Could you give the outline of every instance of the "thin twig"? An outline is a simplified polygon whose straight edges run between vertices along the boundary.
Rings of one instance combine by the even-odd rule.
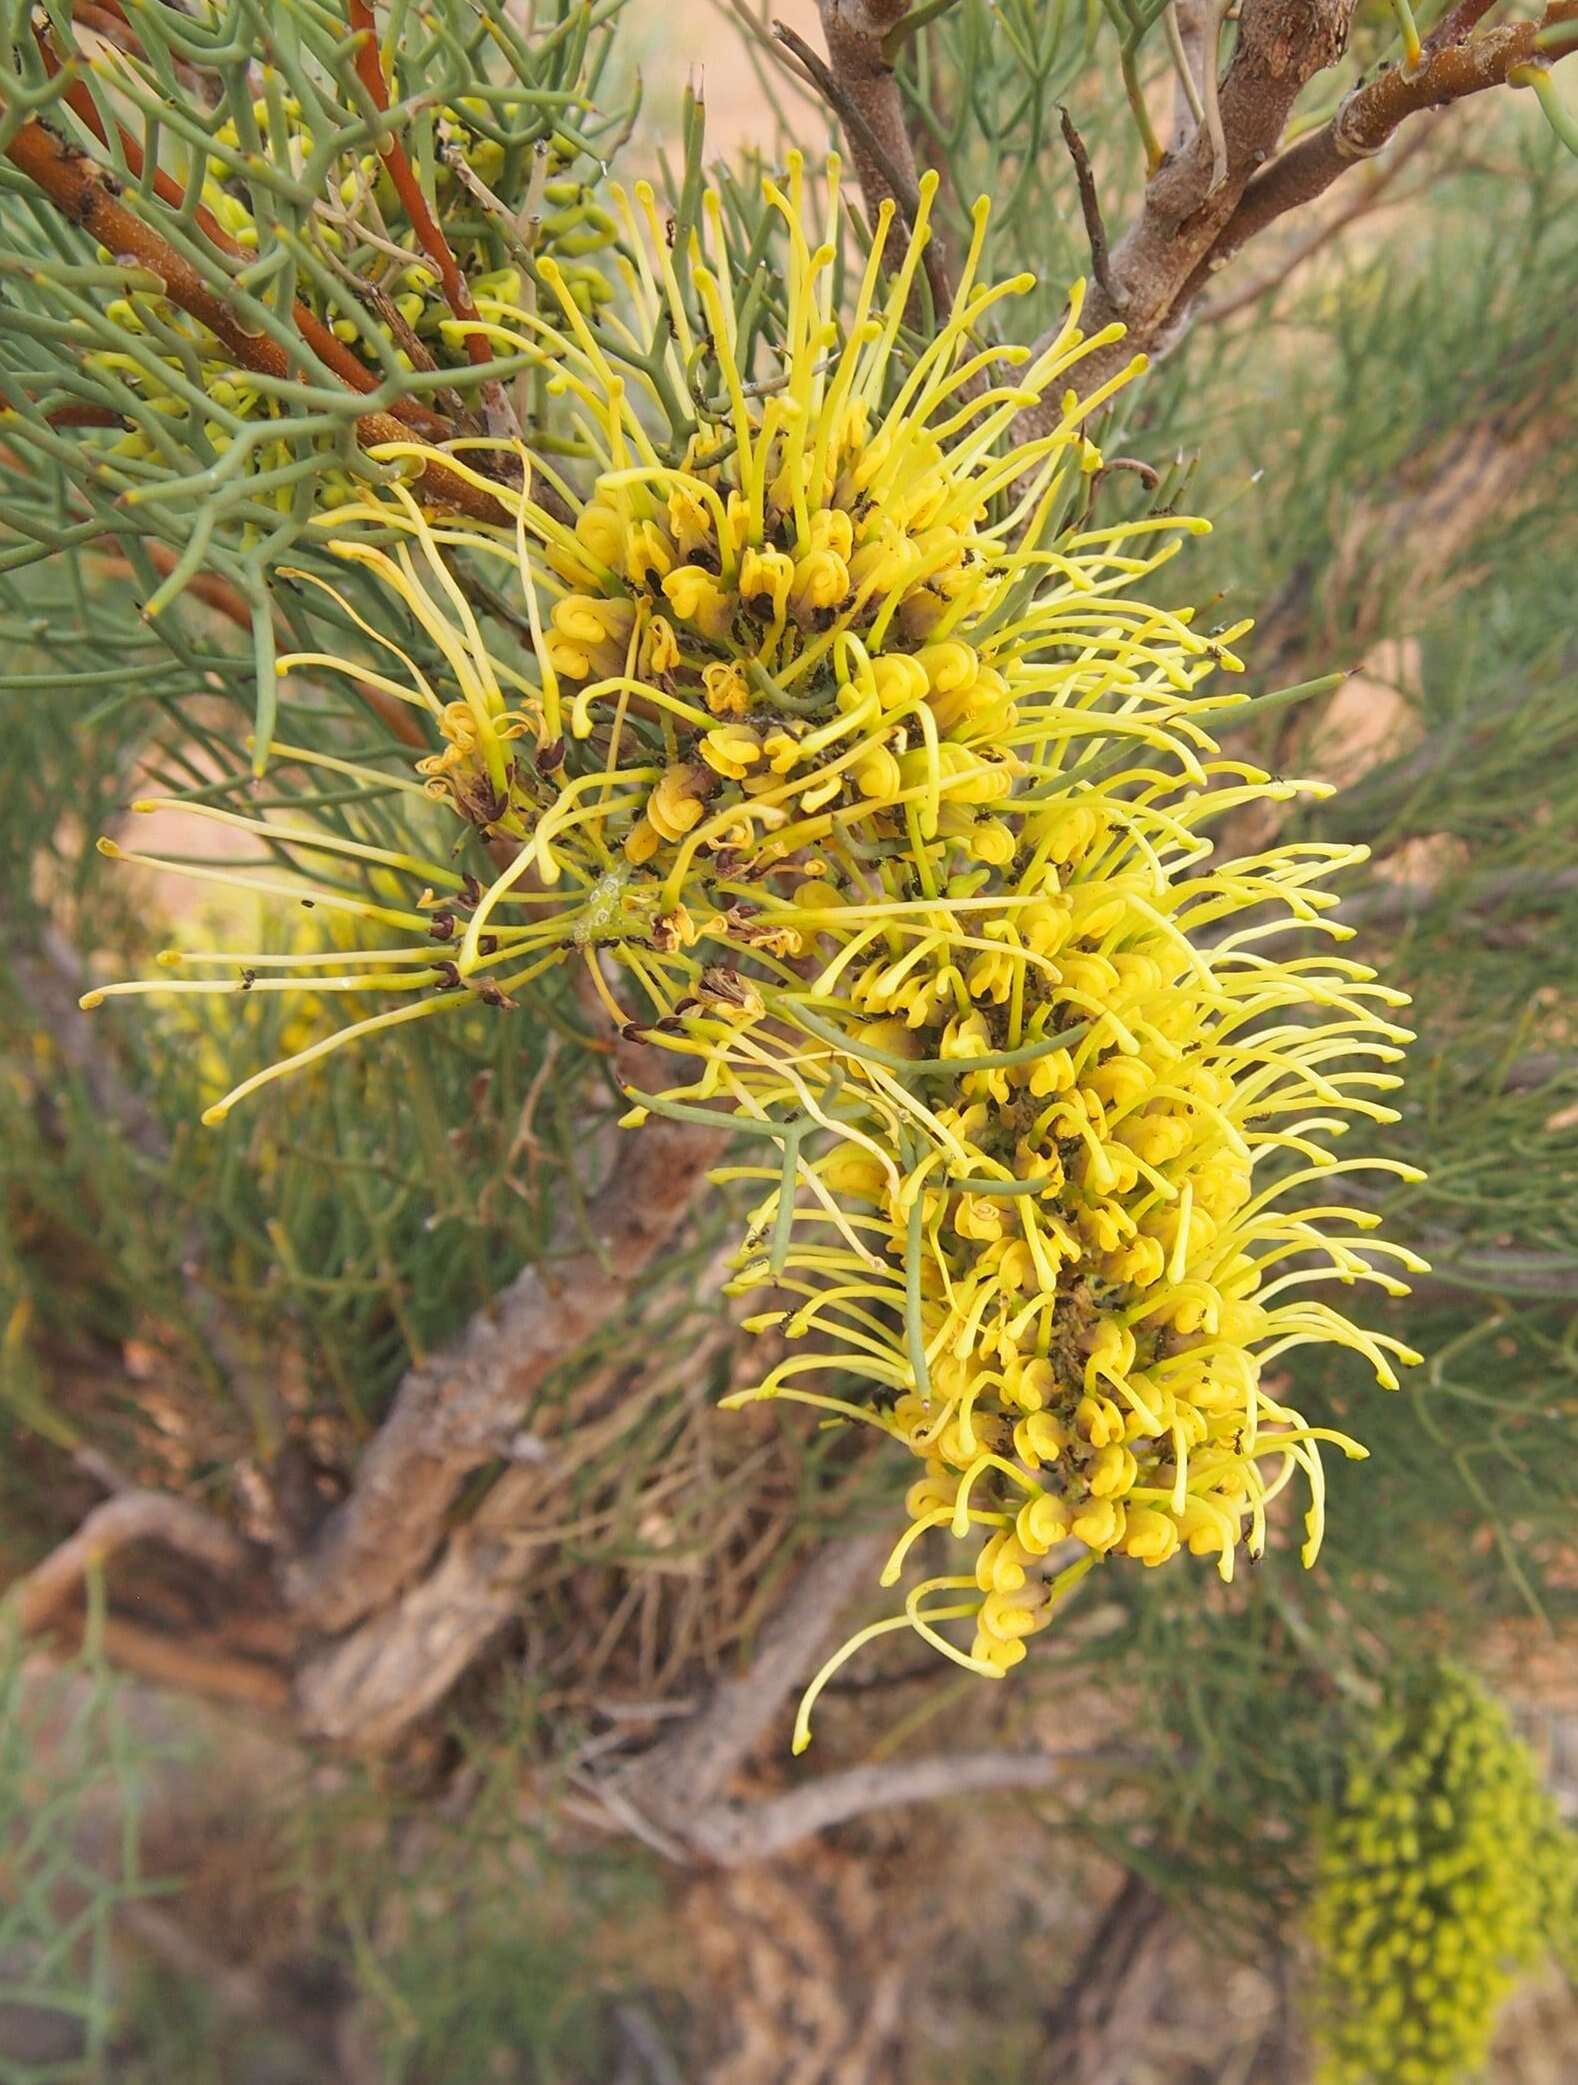
[[[473,365],[484,365],[492,359],[492,350],[482,332],[469,330],[480,322],[469,285],[443,230],[432,213],[403,143],[393,130],[379,139],[377,149],[420,245],[437,270],[443,295],[454,318],[468,325],[464,346]],[[379,113],[388,114],[390,101],[379,52],[376,24],[371,0],[345,0],[347,22],[357,41],[354,64],[357,75]]]
[[[782,1795],[752,1803],[711,1805],[692,1818],[690,1837],[697,1850],[725,1867],[769,1859],[827,1829],[885,1809],[986,1793],[1060,1788],[1078,1768],[1112,1764],[1111,1750],[1050,1753],[985,1752],[930,1756],[908,1761],[859,1766],[820,1777]]]
[[[913,231],[920,197],[915,176],[898,164],[854,96],[845,89],[823,59],[801,35],[787,23],[774,22],[773,37],[797,61],[807,79],[817,89],[851,135],[858,152],[868,157],[881,177],[882,190],[892,199],[904,224]]]
[[[1381,207],[1398,204],[1418,193],[1417,185],[1404,197],[1387,194],[1404,168],[1429,142],[1429,133],[1422,130],[1411,134],[1387,164],[1375,170],[1370,181],[1348,206],[1331,216],[1292,246],[1275,269],[1198,312],[1196,325],[1215,325],[1274,296],[1302,266],[1357,221]]]
[[[1111,275],[1107,235],[1088,152],[1066,106],[1060,105],[1059,111],[1062,134],[1075,170],[1081,209],[1091,253],[1093,277],[1102,293],[1117,310],[1120,300]]]
[[[91,1571],[118,1552],[137,1542],[153,1540],[222,1576],[236,1576],[248,1566],[251,1552],[239,1536],[188,1501],[167,1493],[144,1489],[122,1492],[95,1506],[75,1532],[11,1587],[7,1596],[23,1635],[46,1627]]]
[[[350,683],[355,695],[396,739],[417,753],[431,750],[428,738],[409,705],[358,678]],[[186,592],[246,633],[252,628],[252,607],[245,594],[221,573],[197,571],[187,583]],[[167,577],[180,561],[174,548],[153,537],[144,540],[142,549],[155,569]],[[135,581],[136,574],[129,560],[111,553],[96,562],[96,570],[106,578]]]
[[[247,332],[230,306],[174,248],[121,202],[89,160],[37,118],[22,122],[6,149],[8,157],[69,219],[116,256],[128,258],[157,276],[168,299],[209,328],[225,346],[239,367],[280,379],[292,376],[291,356],[270,334]],[[416,483],[435,502],[491,522],[509,518],[496,499],[442,464],[429,463]],[[423,423],[380,408],[359,415],[354,425],[364,446],[410,441],[413,429],[426,435],[430,414]],[[356,390],[377,388],[371,372],[362,372],[370,381]]]
[[[1449,10],[1423,40],[1422,55],[1427,58],[1439,49],[1466,41],[1484,16],[1497,4],[1497,0],[1458,0],[1458,4]]]
[[[764,1633],[758,1654],[745,1674],[721,1682],[699,1714],[664,1737],[620,1776],[620,1791],[665,1830],[688,1839],[700,1813],[713,1803],[775,1720],[790,1693],[807,1678],[841,1614],[881,1553],[882,1537],[861,1534],[826,1544],[806,1565]]]
[[[289,1704],[289,1684],[284,1670],[277,1664],[231,1651],[220,1634],[210,1637],[165,1633],[110,1615],[97,1626],[94,1640],[110,1663],[166,1689],[247,1708],[269,1716],[281,1716]],[[77,1629],[75,1622],[63,1617],[62,1625],[69,1634]]]
[[[1578,893],[1578,869],[1554,871],[1516,869],[1501,871],[1451,885],[1455,920],[1465,928],[1475,919],[1515,901],[1528,906],[1561,905]],[[1403,925],[1427,912],[1447,887],[1440,879],[1376,880],[1363,890],[1351,894],[1324,916],[1350,926]]]
[[[613,2007],[613,2017],[622,2037],[642,2066],[651,2085],[684,2085],[684,2076],[649,2009],[632,2001],[624,2001]]]
[[[793,27],[775,21],[773,34],[837,115],[847,133],[859,176],[868,216],[874,219],[881,202],[890,197],[905,228],[914,235],[920,200],[913,145],[905,121],[896,77],[882,50],[882,35],[905,8],[850,7],[839,0],[820,0],[831,65]],[[933,226],[922,259],[936,315],[952,309],[953,279],[939,231]]]
[[[228,2017],[244,2021],[269,2020],[277,2029],[285,2024],[271,2017],[263,1978],[252,1970],[224,1961],[181,1922],[151,1902],[133,1898],[121,1907],[118,1917],[139,1942]],[[294,2039],[290,2029],[285,2029],[287,2037]]]

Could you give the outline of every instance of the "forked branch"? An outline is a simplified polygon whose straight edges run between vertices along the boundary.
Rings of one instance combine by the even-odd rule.
[[[700,1712],[658,1743],[621,1777],[620,1792],[663,1830],[690,1843],[726,1787],[775,1720],[790,1694],[809,1677],[849,1602],[874,1567],[883,1546],[879,1536],[861,1535],[826,1544],[808,1563],[765,1632],[757,1655],[747,1672],[720,1683]]]
[[[133,1543],[154,1540],[221,1576],[232,1577],[245,1570],[251,1556],[247,1546],[235,1533],[184,1499],[152,1490],[131,1490],[110,1498],[95,1508],[75,1531],[11,1588],[7,1597],[23,1634],[33,1633],[51,1623],[92,1570]]]
[[[996,1792],[1056,1790],[1080,1767],[1110,1762],[1108,1752],[987,1752],[931,1755],[916,1759],[861,1766],[822,1775],[779,1796],[748,1803],[714,1804],[693,1817],[688,1837],[696,1849],[721,1865],[734,1866],[770,1859],[824,1830],[891,1808]]]
[[[1394,66],[1352,93],[1326,125],[1293,144],[1249,182],[1237,207],[1181,295],[1190,302],[1208,275],[1220,268],[1251,239],[1289,211],[1313,201],[1352,167],[1378,154],[1411,116],[1446,107],[1501,85],[1540,54],[1536,40],[1543,30],[1578,21],[1578,0],[1552,0],[1541,20],[1506,24],[1427,49],[1417,70]]]

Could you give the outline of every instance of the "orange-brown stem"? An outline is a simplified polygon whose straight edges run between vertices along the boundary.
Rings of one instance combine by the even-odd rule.
[[[420,243],[437,270],[446,301],[455,319],[473,321],[479,318],[464,275],[440,225],[431,212],[410,159],[399,139],[392,135],[379,145],[380,155]],[[379,57],[375,20],[370,0],[346,0],[348,24],[361,37],[354,62],[363,85],[379,110],[387,113],[390,100]],[[493,358],[485,337],[469,331],[464,342],[472,364],[483,365]]]
[[[57,407],[44,417],[51,428],[82,427],[107,427],[123,425],[122,416],[111,408],[83,402]]]
[[[68,217],[113,254],[128,259],[157,276],[170,300],[206,326],[226,347],[239,367],[282,379],[293,375],[292,360],[271,335],[247,333],[228,304],[181,255],[121,202],[104,172],[36,117],[21,124],[7,149],[10,158]],[[417,490],[432,501],[484,521],[502,523],[510,518],[501,503],[443,464],[430,463],[417,482]],[[358,439],[367,447],[408,440],[416,429],[387,410],[363,413],[356,422]]]
[[[291,309],[292,322],[322,362],[353,389],[366,393],[375,388],[379,378],[309,309],[297,299]],[[417,400],[400,400],[390,410],[427,439],[441,440],[452,431],[444,418]],[[86,84],[76,79],[64,89],[64,101],[101,143],[109,143],[105,126]],[[245,262],[251,258],[205,206],[199,205],[193,219],[208,242],[229,258]],[[181,185],[164,169],[157,169],[151,179],[155,194],[170,208],[179,209],[184,201]],[[122,126],[116,125],[118,142],[132,175],[141,178],[146,160],[140,143]],[[45,65],[54,76],[61,71],[60,59],[43,33],[35,32]]]

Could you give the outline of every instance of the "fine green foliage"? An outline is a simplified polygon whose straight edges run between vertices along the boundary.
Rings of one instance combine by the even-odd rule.
[[[273,728],[275,617],[295,618],[270,585],[318,509],[354,484],[388,477],[363,454],[369,414],[430,436],[476,433],[530,358],[493,358],[442,299],[438,253],[384,150],[397,138],[403,164],[442,219],[446,255],[480,286],[529,282],[540,255],[557,254],[589,305],[608,293],[588,255],[608,240],[586,180],[636,113],[594,106],[620,0],[595,10],[563,0],[529,10],[525,28],[506,11],[464,0],[395,13],[394,72],[375,102],[346,22],[327,6],[231,0],[193,12],[164,0],[139,7],[136,55],[106,42],[90,63],[60,61],[74,47],[69,5],[32,30],[26,0],[11,0],[0,62],[0,168],[1,398],[9,408],[0,470],[10,547],[0,553],[0,573],[95,542],[123,546],[154,624],[201,571],[223,577],[244,603],[256,676],[261,763]],[[135,211],[101,224],[117,251],[86,237],[19,167],[17,149],[55,152],[45,118],[85,144],[106,173],[103,212],[124,192]],[[529,384],[514,387],[514,406],[533,431],[542,395]],[[174,269],[191,288],[183,300],[167,293]]]
[[[98,1595],[83,1650],[47,1672],[28,1665],[14,1627],[0,1612],[0,2006],[35,2022],[38,2042],[57,2046],[59,2054],[36,2061],[10,2060],[0,2044],[0,2080],[5,2085],[68,2085],[99,2072],[116,2016],[112,1932],[118,1908],[146,1888],[139,1866],[138,1778],[144,1764],[97,1641]]]
[[[616,1849],[584,1858],[570,1872],[522,1812],[505,1751],[460,1820],[408,1817],[373,1789],[351,1785],[334,1800],[307,1805],[298,1819],[290,1861],[322,1935],[344,1944],[361,1994],[361,2009],[391,2085],[441,2085],[448,2079],[486,2078],[502,2051],[510,2051],[516,2074],[536,2085],[565,2085],[609,2074],[618,2060],[614,2007],[651,1992],[678,1971],[661,1946],[655,1878],[643,1857]]]

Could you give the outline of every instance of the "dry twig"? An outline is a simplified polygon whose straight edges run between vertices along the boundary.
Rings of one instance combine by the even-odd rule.
[[[748,1803],[714,1803],[700,1810],[691,1821],[688,1837],[697,1850],[723,1866],[735,1866],[770,1859],[820,1832],[888,1808],[988,1793],[1058,1788],[1079,1766],[1104,1763],[1112,1755],[1086,1752],[1029,1753],[989,1752],[933,1755],[906,1761],[860,1766],[820,1776],[779,1796]]]
[[[47,1626],[91,1571],[127,1546],[152,1539],[226,1578],[243,1572],[251,1558],[247,1545],[232,1531],[186,1500],[151,1489],[121,1492],[93,1509],[77,1530],[11,1587],[8,1597],[24,1635]]]
[[[913,142],[904,117],[901,90],[883,49],[884,38],[907,11],[908,0],[818,0],[828,52],[827,63],[792,29],[778,22],[773,32],[844,124],[868,216],[873,219],[882,201],[891,199],[902,223],[913,231],[919,205],[918,173]],[[936,314],[949,310],[953,300],[952,272],[938,228],[933,224],[922,261]]]
[[[1111,275],[1108,241],[1088,152],[1066,106],[1059,106],[1061,132],[1074,166],[1083,219],[1091,252],[1093,277],[1101,293],[1116,306],[1118,299]]]
[[[807,1678],[849,1601],[877,1561],[883,1545],[880,1535],[858,1535],[825,1544],[805,1567],[763,1634],[760,1650],[746,1673],[720,1683],[701,1712],[669,1733],[621,1776],[621,1791],[662,1828],[688,1840],[776,1718],[789,1694]]]

